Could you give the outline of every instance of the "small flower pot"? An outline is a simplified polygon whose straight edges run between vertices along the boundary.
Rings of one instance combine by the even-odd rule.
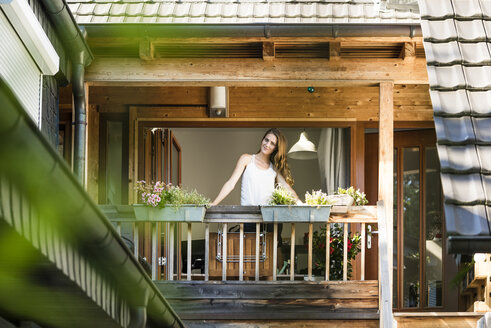
[[[322,222],[328,222],[332,205],[321,205],[317,206],[305,205],[263,205],[265,206],[260,206],[263,219],[264,222],[303,222],[307,223]]]
[[[205,205],[182,205],[178,206],[168,205],[164,208],[152,207],[140,204],[134,204],[133,207],[136,219],[136,221],[169,222],[203,222],[206,211]]]

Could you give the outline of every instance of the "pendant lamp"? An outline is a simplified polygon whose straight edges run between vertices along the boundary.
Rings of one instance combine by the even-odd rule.
[[[317,151],[315,146],[308,138],[307,134],[304,130],[300,135],[299,139],[290,149],[288,153],[288,157],[295,159],[306,160],[313,159],[317,159]]]

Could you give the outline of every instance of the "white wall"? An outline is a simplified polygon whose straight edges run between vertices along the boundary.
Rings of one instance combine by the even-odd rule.
[[[221,188],[230,176],[240,155],[244,153],[257,153],[263,135],[267,129],[263,128],[176,128],[172,130],[181,146],[182,150],[182,184],[185,188],[197,190],[212,200],[217,196]],[[302,200],[306,191],[320,188],[320,174],[317,160],[295,160],[288,160],[295,183],[294,189]],[[302,129],[294,128],[285,128],[280,130],[285,134],[288,141],[288,149],[296,142]],[[240,205],[240,179],[234,190],[221,204],[226,205]],[[305,129],[309,135],[310,140],[317,144],[321,129]]]

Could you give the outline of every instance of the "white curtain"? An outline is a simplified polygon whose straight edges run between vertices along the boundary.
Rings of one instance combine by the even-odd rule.
[[[325,128],[321,130],[318,148],[318,157],[321,179],[321,185],[323,190],[327,191],[328,194],[333,194],[340,187],[346,188],[349,187],[350,181],[350,153],[349,128]]]

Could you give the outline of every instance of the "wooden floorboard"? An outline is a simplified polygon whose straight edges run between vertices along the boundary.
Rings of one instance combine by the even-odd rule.
[[[378,320],[289,320],[283,319],[285,320],[254,320],[232,321],[208,320],[183,320],[187,327],[192,328],[214,327],[219,328],[248,328],[252,327],[257,328],[378,328],[379,324]]]
[[[213,281],[209,282],[199,281],[158,281],[156,284],[171,306],[182,319],[195,320],[286,320],[374,320],[379,319],[378,310],[378,281],[331,281],[327,282],[251,281]]]
[[[395,313],[394,316],[397,322],[397,328],[412,328],[416,327],[421,328],[475,328],[478,320],[482,317],[483,313],[463,312],[452,312],[448,313],[442,312],[429,312],[425,313]]]

